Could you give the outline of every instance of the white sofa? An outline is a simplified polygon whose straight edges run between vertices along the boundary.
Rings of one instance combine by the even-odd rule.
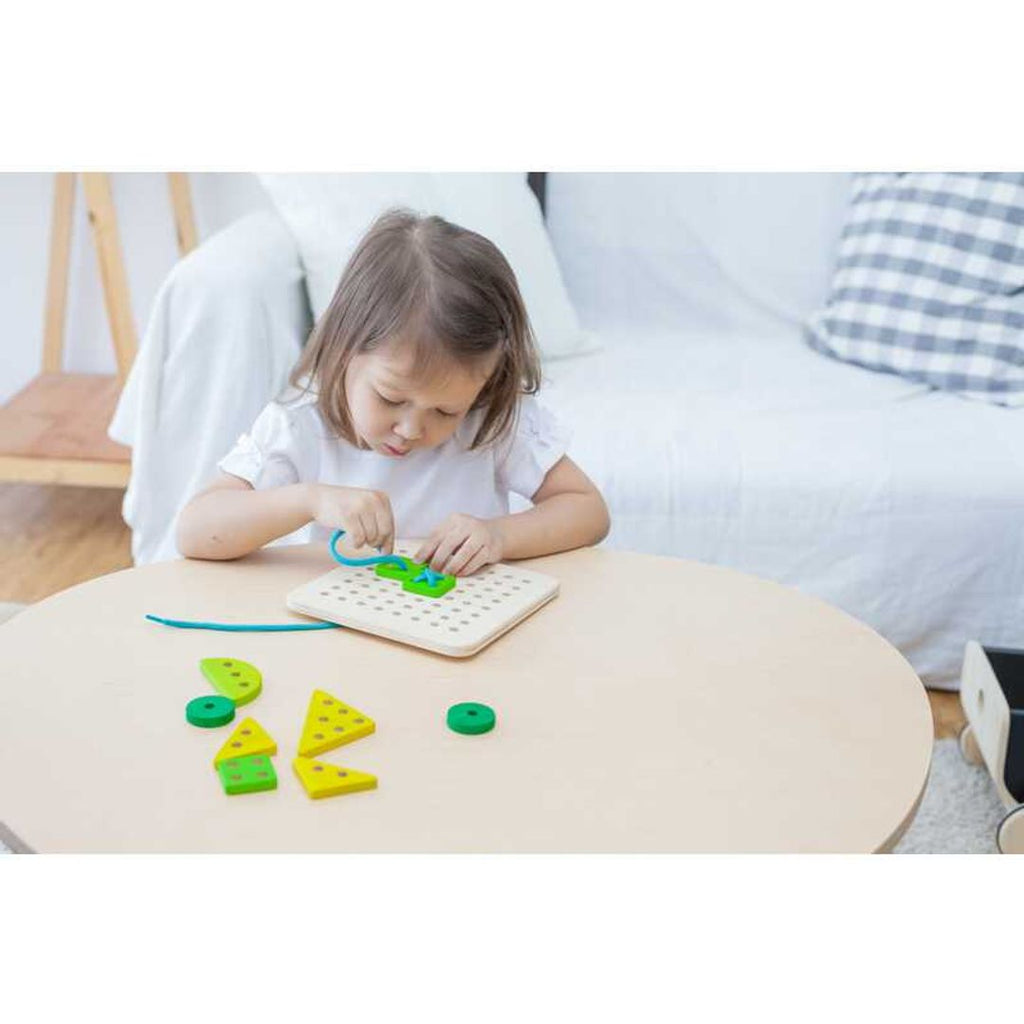
[[[811,351],[801,339],[801,321],[824,299],[846,203],[847,176],[820,174],[551,174],[547,181],[547,221],[561,271],[581,321],[602,343],[596,353],[549,361],[543,397],[575,430],[570,453],[604,491],[613,517],[607,545],[713,562],[758,574],[819,596],[872,626],[902,651],[929,686],[956,687],[964,641],[1024,647],[1024,418],[1017,412],[937,393],[902,379],[842,364]],[[163,450],[135,450],[136,474],[125,501],[125,519],[136,529],[136,560],[168,556],[154,541],[220,456],[225,434],[233,439],[271,394],[310,327],[301,263],[289,235],[271,211],[249,215],[210,240],[177,267],[164,287],[192,297],[190,311],[232,325],[224,344],[200,356],[238,383],[219,405],[197,397],[196,420],[163,436]],[[182,323],[163,335],[177,340],[149,359],[161,372],[132,382],[110,432],[125,444],[140,441],[139,423],[154,406],[153,388],[196,389],[196,381],[173,367],[196,365],[182,352],[211,336]],[[174,451],[181,461],[180,477],[155,518],[144,466]]]

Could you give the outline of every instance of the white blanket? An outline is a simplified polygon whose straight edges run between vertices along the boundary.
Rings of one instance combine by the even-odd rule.
[[[158,293],[140,348],[109,430],[110,437],[132,448],[132,474],[123,505],[123,517],[133,531],[132,550],[136,565],[179,557],[175,542],[175,523],[182,506],[217,473],[216,464],[284,383],[308,331],[309,315],[299,261],[290,235],[275,215],[260,212],[243,218],[206,242],[176,266]]]

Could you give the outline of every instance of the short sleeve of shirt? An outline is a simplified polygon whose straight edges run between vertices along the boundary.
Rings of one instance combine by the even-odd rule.
[[[571,438],[571,430],[532,395],[526,395],[521,399],[516,430],[510,442],[504,445],[496,463],[499,484],[507,490],[529,499],[539,490],[549,470],[566,454]]]
[[[242,433],[229,453],[218,462],[218,467],[225,472],[244,479],[256,489],[265,489],[315,479],[316,473],[316,450],[311,442],[310,431],[296,421],[313,411],[307,407],[290,407],[272,401],[262,410],[248,433]]]

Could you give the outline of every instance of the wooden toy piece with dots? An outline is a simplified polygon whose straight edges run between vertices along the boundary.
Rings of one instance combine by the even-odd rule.
[[[299,757],[312,757],[371,734],[376,730],[375,722],[369,716],[346,704],[325,691],[317,689],[312,695],[298,748]]]
[[[277,777],[270,756],[260,754],[236,758],[230,758],[220,763],[217,768],[225,793],[229,795],[233,795],[273,790],[277,788]]]
[[[317,799],[377,788],[377,778],[370,774],[305,757],[296,757],[293,761],[293,768],[303,785],[308,795],[313,799]]]
[[[375,722],[363,712],[339,700],[328,692],[318,689],[312,694],[298,749],[298,756],[293,761],[293,768],[310,798],[317,799],[377,788],[377,779],[373,775],[353,769],[313,760],[316,755],[372,734],[376,728]]]
[[[214,767],[218,768],[223,761],[260,754],[273,755],[277,753],[277,745],[271,736],[252,718],[246,718],[239,723],[214,759]]]
[[[262,687],[262,675],[255,666],[243,660],[227,657],[205,658],[200,661],[200,668],[204,675],[218,692],[233,701],[236,707],[243,705],[253,700],[260,694]]]

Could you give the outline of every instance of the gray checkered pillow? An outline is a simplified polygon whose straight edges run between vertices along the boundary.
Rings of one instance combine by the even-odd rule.
[[[1003,405],[1024,406],[1024,173],[874,173],[855,175],[852,199],[827,307],[809,320],[807,338],[812,348],[860,366],[900,374],[915,381]]]

